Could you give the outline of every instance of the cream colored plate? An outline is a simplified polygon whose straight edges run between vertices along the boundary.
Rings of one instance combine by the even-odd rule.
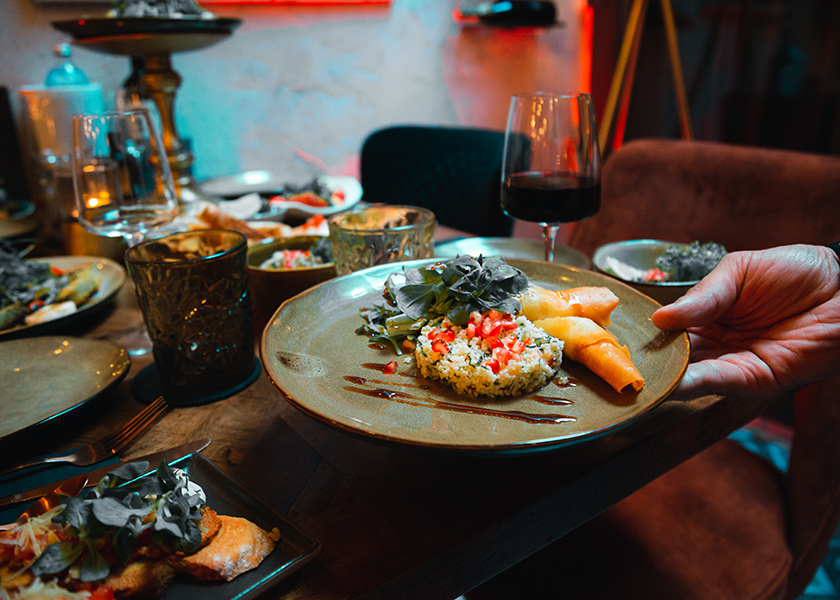
[[[512,259],[507,262],[523,270],[535,284],[556,290],[580,286],[605,286],[621,298],[609,328],[628,348],[647,385],[639,392],[620,394],[583,367],[565,359],[561,371],[578,384],[573,387],[560,387],[551,382],[539,392],[518,398],[496,399],[463,397],[439,383],[417,377],[413,357],[408,365],[398,356],[399,373],[387,375],[370,366],[386,364],[395,357],[393,349],[371,349],[366,338],[354,332],[363,322],[358,312],[380,298],[387,275],[401,270],[399,265],[385,265],[330,280],[283,303],[264,331],[261,347],[262,365],[273,384],[300,410],[336,428],[373,439],[430,448],[493,453],[532,452],[584,441],[623,427],[662,401],[679,382],[688,364],[689,343],[686,333],[663,333],[652,324],[650,317],[659,304],[615,279],[593,272],[545,262]],[[561,416],[570,419],[559,423],[537,422],[545,416]],[[416,261],[404,265],[409,268],[429,261]]]
[[[124,349],[111,342],[70,337],[44,336],[0,342],[0,415],[0,439],[59,418],[82,406],[119,382],[130,369],[130,359]]]
[[[125,282],[127,276],[124,268],[114,261],[103,257],[81,256],[64,256],[62,257],[50,257],[30,259],[41,262],[45,262],[62,270],[75,270],[91,263],[101,274],[101,282],[98,291],[74,313],[54,320],[32,325],[21,325],[0,331],[0,339],[40,334],[51,332],[93,314],[118,292]]]

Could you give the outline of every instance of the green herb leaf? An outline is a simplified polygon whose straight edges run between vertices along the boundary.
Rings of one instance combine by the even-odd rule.
[[[356,330],[357,334],[366,335],[375,341],[389,340],[400,355],[400,341],[415,336],[428,321],[446,315],[454,325],[466,325],[472,310],[484,312],[494,308],[504,313],[517,314],[522,308],[516,296],[528,287],[528,278],[522,271],[507,264],[503,258],[498,256],[474,258],[468,255],[461,255],[448,261],[432,263],[424,267],[404,270],[404,282],[401,286],[395,273],[386,279],[383,301],[372,308],[365,308],[360,311],[362,317],[367,323]]]
[[[84,549],[83,545],[77,545],[69,541],[65,541],[47,546],[31,567],[32,572],[37,576],[60,573],[71,566],[81,555]]]

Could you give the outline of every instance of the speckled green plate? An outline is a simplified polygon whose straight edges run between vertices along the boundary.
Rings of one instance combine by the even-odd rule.
[[[120,264],[107,258],[90,256],[62,256],[30,259],[34,261],[44,262],[63,271],[71,271],[91,265],[100,275],[100,283],[96,292],[73,313],[53,320],[31,325],[21,324],[0,331],[0,340],[55,332],[61,329],[93,315],[105,306],[121,288],[127,279],[126,271]]]
[[[108,341],[56,336],[43,336],[0,342],[0,410],[0,441],[15,434],[20,434],[67,415],[94,399],[121,381],[130,368],[130,360],[125,349]]]
[[[553,289],[586,286],[606,286],[621,298],[609,328],[628,348],[646,383],[640,392],[619,394],[589,370],[564,358],[560,374],[568,376],[574,385],[561,387],[552,382],[537,392],[520,397],[499,399],[462,397],[440,383],[419,377],[413,358],[398,357],[398,373],[386,374],[376,367],[396,358],[392,349],[371,347],[366,338],[354,333],[362,321],[358,311],[378,300],[388,275],[429,261],[379,266],[325,282],[283,303],[264,330],[261,346],[262,363],[270,380],[296,408],[334,427],[378,441],[441,449],[480,453],[515,453],[543,451],[599,437],[627,425],[661,402],[678,384],[688,364],[689,345],[686,333],[663,333],[651,323],[651,314],[660,306],[648,297],[608,276],[571,267],[537,261],[511,259],[507,262],[523,270],[536,285]]]

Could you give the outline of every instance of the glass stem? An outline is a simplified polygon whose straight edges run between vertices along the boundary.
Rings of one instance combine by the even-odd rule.
[[[543,235],[545,243],[545,260],[548,262],[553,262],[554,250],[554,244],[557,232],[559,228],[559,224],[543,224]]]

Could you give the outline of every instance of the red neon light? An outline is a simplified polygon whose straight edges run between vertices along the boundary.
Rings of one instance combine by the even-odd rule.
[[[581,50],[580,63],[579,88],[582,92],[591,93],[594,28],[594,7],[586,5],[581,10],[581,20],[580,43]]]

